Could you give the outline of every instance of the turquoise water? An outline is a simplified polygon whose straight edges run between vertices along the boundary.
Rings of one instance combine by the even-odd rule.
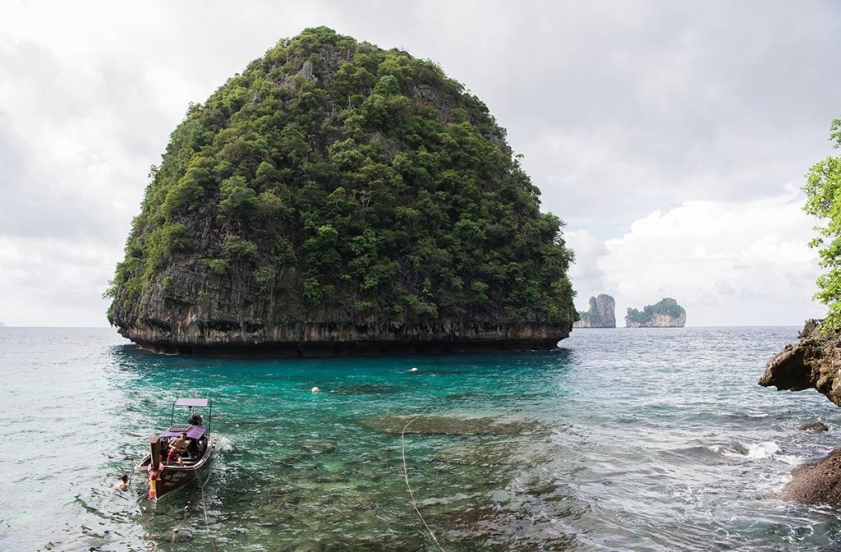
[[[0,418],[6,441],[0,452],[5,492],[0,504],[0,550],[408,550],[823,550],[837,546],[841,533],[838,509],[785,503],[775,499],[794,465],[825,454],[838,444],[838,408],[815,392],[781,393],[755,385],[765,363],[781,346],[796,339],[797,328],[719,328],[578,330],[554,352],[453,356],[427,356],[317,360],[225,360],[155,356],[136,349],[107,329],[28,329],[0,328]],[[146,437],[169,422],[171,401],[194,390],[213,399],[217,451],[204,489],[197,485],[162,499],[154,511],[144,507],[142,482],[133,477],[131,492],[121,493],[110,488],[145,450]],[[821,419],[832,429],[823,435],[798,431],[800,423]],[[430,535],[412,506],[403,472],[403,444],[409,482]]]

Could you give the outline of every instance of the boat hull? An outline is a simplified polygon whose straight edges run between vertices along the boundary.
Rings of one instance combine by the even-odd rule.
[[[212,457],[214,446],[210,443],[201,458],[193,464],[189,465],[164,464],[163,469],[159,473],[156,485],[156,490],[155,497],[159,499],[181,488],[186,486],[200,477],[202,477]],[[136,464],[135,469],[138,472],[147,473],[151,459],[151,454],[148,454]]]

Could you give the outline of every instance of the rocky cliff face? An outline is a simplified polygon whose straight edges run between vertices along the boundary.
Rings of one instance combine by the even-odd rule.
[[[647,327],[684,327],[686,322],[686,312],[684,308],[679,305],[675,299],[671,298],[665,298],[653,305],[646,305],[641,312],[634,308],[628,308],[627,314],[625,318],[626,327],[632,328]]]
[[[814,388],[836,405],[841,407],[841,334],[824,335],[820,330],[820,321],[808,320],[800,333],[798,342],[787,346],[770,360],[758,382],[762,386],[773,386],[780,390],[799,391]],[[781,492],[781,499],[809,503],[841,504],[841,448],[836,448],[822,459],[804,464],[792,470],[792,479]]]
[[[439,350],[550,349],[568,335],[576,316],[567,272],[572,253],[565,246],[558,217],[539,211],[539,192],[521,168],[487,107],[433,63],[316,28],[278,44],[219,89],[203,104],[193,105],[173,133],[160,166],[156,166],[108,295],[113,298],[108,319],[122,335],[157,352],[292,355]]]
[[[232,270],[222,278],[196,259],[171,266],[142,296],[139,303],[128,316],[120,311],[117,326],[120,334],[149,350],[162,353],[267,356],[316,356],[373,353],[450,352],[496,350],[542,350],[555,348],[560,340],[568,336],[570,326],[532,319],[523,324],[515,324],[500,313],[499,317],[473,315],[431,323],[413,321],[409,318],[384,322],[378,316],[352,317],[347,309],[311,308],[294,291],[280,296],[284,304],[279,305],[270,299],[257,297],[257,286],[251,274]],[[294,274],[283,277],[291,288],[295,289]]]
[[[591,297],[589,300],[589,307],[588,311],[579,313],[580,319],[573,324],[575,328],[616,328],[615,307],[615,302],[614,298],[606,294],[601,294],[597,297]]]
[[[658,327],[675,327],[677,328],[684,327],[686,322],[686,314],[682,313],[681,315],[676,317],[666,314],[654,314],[649,320],[642,322],[631,320],[627,317],[625,318],[626,327],[630,328],[651,327],[651,328]]]
[[[809,319],[799,334],[799,342],[788,345],[769,361],[758,383],[763,386],[773,386],[780,390],[800,391],[807,389],[815,389],[835,404],[841,407],[841,334],[825,335],[821,334],[819,321]]]

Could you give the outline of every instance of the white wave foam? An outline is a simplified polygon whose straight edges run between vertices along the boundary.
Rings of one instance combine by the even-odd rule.
[[[803,462],[803,458],[796,455],[791,455],[779,454],[781,449],[776,443],[769,441],[745,445],[737,444],[735,446],[715,445],[707,447],[711,451],[722,456],[747,460],[757,460],[769,458],[793,466],[799,465]]]
[[[802,457],[794,455],[775,455],[774,458],[787,464],[794,466],[798,465],[804,462],[804,460]]]
[[[770,441],[745,445],[737,444],[733,446],[714,445],[709,448],[714,452],[723,456],[734,458],[744,458],[753,460],[766,458],[775,457],[780,450],[779,446],[775,443]]]
[[[762,443],[751,444],[747,446],[747,452],[745,456],[752,459],[756,459],[767,458],[776,455],[780,450],[779,446],[773,442],[760,442]]]

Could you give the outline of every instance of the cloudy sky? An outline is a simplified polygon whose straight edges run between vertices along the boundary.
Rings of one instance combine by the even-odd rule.
[[[835,152],[828,141],[830,121],[841,116],[841,3],[831,1],[627,1],[600,2],[532,1],[248,1],[146,1],[142,2],[6,0],[0,22],[0,321],[11,326],[104,326],[107,303],[102,297],[140,204],[150,165],[159,163],[170,132],[181,121],[190,102],[203,102],[215,89],[282,38],[295,36],[306,27],[323,25],[384,48],[398,47],[435,62],[488,104],[542,195],[543,207],[566,220],[565,236],[578,257],[571,274],[582,310],[590,296],[605,292],[616,297],[619,320],[629,306],[640,308],[669,295],[688,309],[688,325],[797,325],[826,311],[811,300],[819,270],[814,252],[807,247],[816,222],[801,211],[803,176],[813,163]]]

